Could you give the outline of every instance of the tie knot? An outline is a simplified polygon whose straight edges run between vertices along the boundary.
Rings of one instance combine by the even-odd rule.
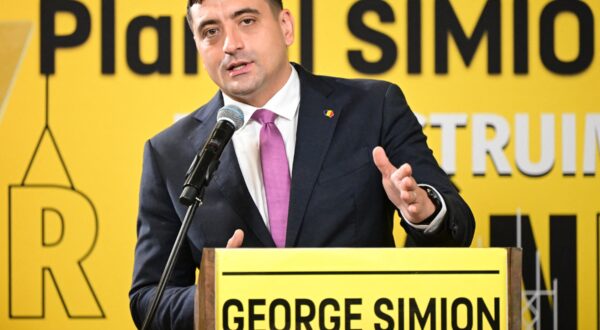
[[[262,124],[262,125],[270,123],[274,123],[275,119],[276,119],[278,115],[273,112],[266,109],[257,109],[252,116],[252,118]]]

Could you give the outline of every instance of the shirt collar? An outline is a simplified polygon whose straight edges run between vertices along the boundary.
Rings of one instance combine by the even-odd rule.
[[[267,109],[275,113],[279,116],[287,120],[294,120],[300,101],[300,83],[298,74],[295,68],[292,66],[291,74],[286,83],[263,107],[259,108],[234,100],[224,93],[222,93],[223,97],[224,106],[231,105],[236,105],[241,109],[244,115],[244,123],[243,127],[247,124],[256,110],[261,109]]]

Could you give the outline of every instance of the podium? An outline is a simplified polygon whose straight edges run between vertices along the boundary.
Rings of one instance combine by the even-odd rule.
[[[325,249],[296,248],[292,249],[204,249],[196,295],[195,318],[195,329],[434,329],[520,329],[521,306],[521,250],[514,248],[335,248]]]

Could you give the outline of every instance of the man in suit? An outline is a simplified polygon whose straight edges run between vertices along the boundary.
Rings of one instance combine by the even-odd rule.
[[[193,320],[195,270],[199,265],[203,247],[393,247],[393,215],[397,209],[402,217],[401,224],[408,234],[408,244],[416,246],[469,246],[473,236],[474,220],[470,210],[437,164],[415,117],[398,86],[386,82],[370,80],[351,80],[313,75],[298,65],[289,63],[287,49],[294,39],[294,24],[292,14],[282,7],[281,0],[189,0],[188,20],[206,70],[220,90],[207,104],[148,141],[145,148],[141,188],[134,276],[130,297],[133,319],[139,327],[144,318],[186,210],[178,201],[188,166],[214,126],[217,112],[223,105],[238,105],[244,114],[244,122],[222,154],[220,165],[204,195],[204,203],[195,216],[155,319],[155,327],[176,329],[191,328]],[[264,152],[273,145],[279,145],[277,161],[266,162]],[[268,125],[270,132],[270,145],[264,144],[263,131]],[[271,122],[265,121],[261,114],[271,116]],[[279,167],[271,171],[274,162]]]

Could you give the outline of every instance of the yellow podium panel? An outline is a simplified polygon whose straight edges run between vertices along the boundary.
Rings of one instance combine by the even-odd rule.
[[[510,249],[339,249],[214,249],[214,296],[214,327],[218,329],[441,329],[510,329],[509,325]],[[213,276],[205,273],[204,278]]]

